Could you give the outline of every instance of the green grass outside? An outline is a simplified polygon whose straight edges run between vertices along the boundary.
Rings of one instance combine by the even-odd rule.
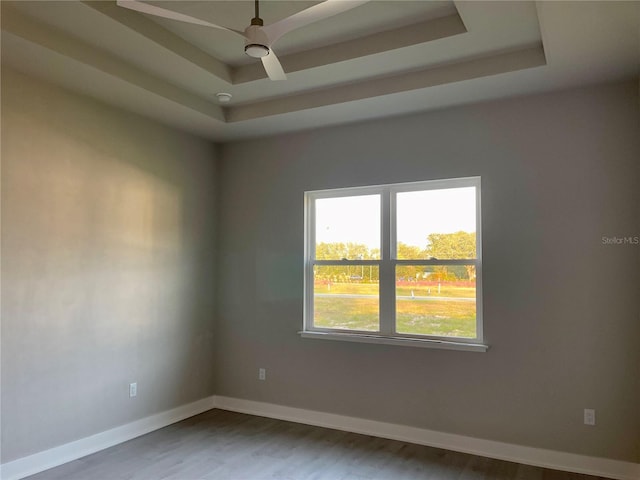
[[[440,293],[438,293],[438,287],[436,286],[429,287],[421,286],[414,287],[402,286],[396,288],[396,294],[400,296],[411,296],[411,291],[416,296],[445,297],[476,298],[476,290],[472,287],[462,287],[452,286],[444,284],[440,289]]]
[[[396,311],[397,332],[408,334],[424,334],[441,336],[464,337],[476,337],[475,327],[476,323],[475,302],[448,300],[420,300],[402,299],[397,301]],[[314,307],[314,323],[316,327],[371,331],[377,331],[379,322],[378,298],[342,298],[338,297],[316,297]],[[330,291],[324,286],[316,286],[316,293],[378,295],[378,284],[333,284]],[[433,286],[430,295],[418,288],[414,289],[414,296],[466,298],[475,298],[475,289],[466,287],[442,286],[440,295],[434,294]],[[398,295],[411,296],[411,288],[397,288]]]
[[[379,308],[377,298],[351,298],[329,297],[316,297],[314,304],[314,323],[316,327],[357,330],[378,331]]]
[[[379,291],[379,285],[376,283],[332,283],[330,286],[326,285],[316,285],[315,289],[315,293],[344,294],[378,295]]]
[[[411,291],[416,296],[447,297],[475,298],[476,294],[475,288],[471,287],[461,287],[453,285],[449,285],[445,283],[441,286],[439,294],[437,286],[425,287],[427,286],[401,286],[396,288],[396,294],[400,296],[411,296]],[[379,294],[379,287],[377,283],[333,283],[330,287],[327,285],[316,285],[314,293],[347,294],[352,294],[375,295]]]
[[[396,307],[396,323],[398,333],[413,334],[424,334],[442,336],[465,337],[472,338],[476,336],[476,321],[475,302],[461,301],[430,301],[398,300]]]

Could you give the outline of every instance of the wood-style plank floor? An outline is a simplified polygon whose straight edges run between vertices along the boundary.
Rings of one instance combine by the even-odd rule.
[[[397,441],[219,410],[212,410],[138,438],[30,477],[29,480],[312,480],[453,480],[479,480],[483,479],[510,480],[595,480],[599,477],[567,473],[496,460]]]

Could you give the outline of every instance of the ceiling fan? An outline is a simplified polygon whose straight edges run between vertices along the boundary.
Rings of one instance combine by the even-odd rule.
[[[288,32],[351,9],[367,2],[369,0],[327,0],[269,25],[265,26],[259,15],[259,0],[255,0],[255,15],[250,24],[244,31],[235,30],[173,11],[135,0],[117,0],[116,5],[140,12],[183,22],[225,30],[244,37],[245,43],[245,54],[255,58],[260,58],[268,76],[272,80],[286,80],[286,75],[272,47],[275,42]]]

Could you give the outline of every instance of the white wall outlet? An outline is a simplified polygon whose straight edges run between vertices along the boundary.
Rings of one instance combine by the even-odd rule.
[[[137,383],[130,383],[129,388],[129,395],[131,398],[137,396]]]
[[[259,380],[263,381],[266,380],[266,369],[264,368],[259,368],[259,374],[258,376]]]
[[[595,410],[593,409],[584,409],[584,424],[587,425],[594,426],[596,423]]]

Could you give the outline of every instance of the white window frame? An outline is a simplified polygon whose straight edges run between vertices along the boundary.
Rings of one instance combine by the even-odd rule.
[[[461,178],[434,180],[416,182],[310,191],[304,193],[305,222],[304,315],[302,337],[352,341],[356,342],[389,344],[472,351],[486,351],[489,347],[483,344],[482,296],[481,193],[481,177],[467,177]],[[421,335],[398,333],[395,328],[396,302],[395,273],[396,265],[467,265],[472,262],[476,267],[476,338],[471,338]],[[463,187],[476,187],[476,259],[456,259],[446,260],[434,259],[412,260],[397,260],[396,255],[397,236],[396,221],[396,197],[398,193],[416,191],[458,188]],[[379,267],[379,316],[380,324],[378,332],[324,328],[314,326],[314,265],[373,265]],[[381,206],[380,211],[381,219],[380,260],[315,260],[315,201],[321,199],[367,195],[380,194]]]

